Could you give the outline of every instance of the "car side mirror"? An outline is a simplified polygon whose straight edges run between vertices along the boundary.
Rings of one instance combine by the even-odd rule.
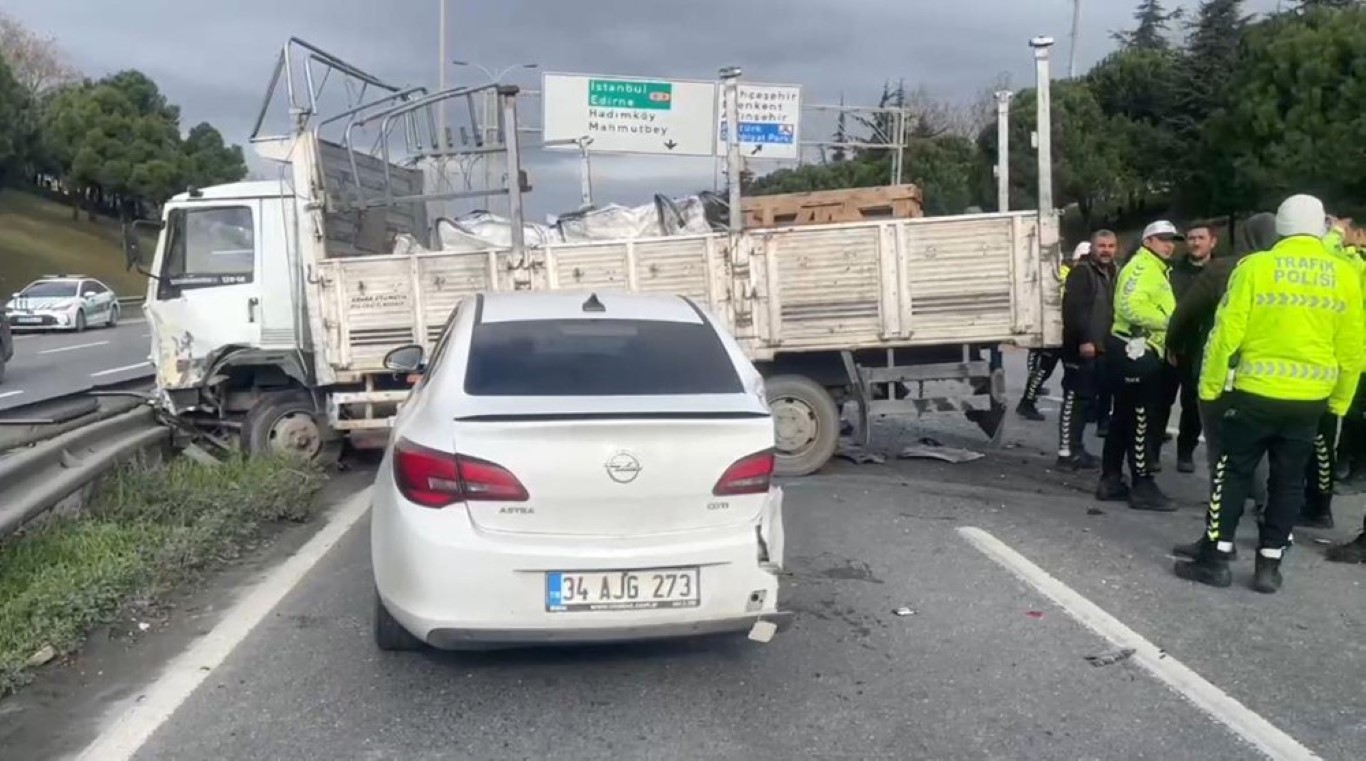
[[[406,373],[421,372],[424,368],[425,350],[420,345],[410,344],[393,349],[385,355],[383,363],[385,368],[393,372]]]

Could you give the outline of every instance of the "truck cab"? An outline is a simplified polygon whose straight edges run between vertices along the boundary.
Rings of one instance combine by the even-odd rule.
[[[151,332],[151,360],[155,368],[161,405],[169,412],[212,430],[227,443],[235,431],[248,451],[294,451],[316,457],[332,442],[319,406],[306,390],[313,385],[310,343],[303,314],[294,209],[295,198],[281,181],[251,181],[190,190],[171,199],[164,207],[157,244],[149,262],[141,262],[134,244],[130,258],[142,265],[149,280],[144,308]]]

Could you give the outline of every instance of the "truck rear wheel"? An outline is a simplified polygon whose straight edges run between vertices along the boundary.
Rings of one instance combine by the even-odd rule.
[[[341,455],[341,439],[327,426],[324,414],[316,409],[311,395],[303,391],[266,393],[247,414],[242,426],[242,446],[248,455],[299,456],[324,465],[335,463]]]
[[[825,388],[805,376],[793,375],[774,376],[766,380],[767,398],[774,417],[776,446],[776,474],[784,476],[800,476],[812,474],[821,469],[835,453],[840,433],[840,413],[835,401]]]

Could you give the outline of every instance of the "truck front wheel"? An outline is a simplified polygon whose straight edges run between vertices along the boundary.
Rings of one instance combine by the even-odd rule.
[[[798,375],[783,375],[766,379],[767,398],[774,418],[776,446],[776,474],[783,476],[802,476],[814,473],[821,469],[835,453],[840,433],[840,415],[838,407],[828,390],[809,378]]]
[[[316,408],[311,395],[302,391],[267,393],[247,412],[242,429],[242,447],[249,456],[272,455],[285,455],[302,457],[324,465],[335,463],[339,459],[341,451],[341,439],[326,423],[326,416]]]

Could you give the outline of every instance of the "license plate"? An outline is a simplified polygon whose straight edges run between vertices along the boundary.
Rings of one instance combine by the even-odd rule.
[[[698,607],[700,603],[700,573],[697,567],[601,571],[562,571],[546,573],[546,611],[551,612],[585,612],[685,608]]]
[[[43,320],[39,317],[14,317],[13,320],[15,324],[41,324]]]

